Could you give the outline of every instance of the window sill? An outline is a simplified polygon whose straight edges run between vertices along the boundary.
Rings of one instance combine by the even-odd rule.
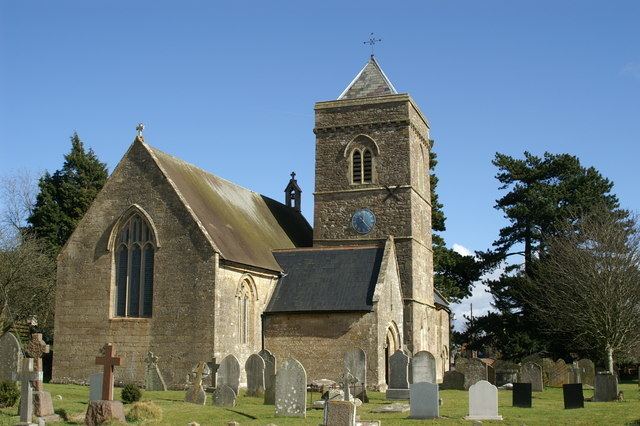
[[[153,318],[149,317],[113,317],[108,319],[110,320],[108,321],[119,322],[148,322]]]

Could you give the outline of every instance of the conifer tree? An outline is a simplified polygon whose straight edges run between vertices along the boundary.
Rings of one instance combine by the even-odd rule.
[[[39,192],[32,215],[27,219],[31,226],[31,230],[35,236],[44,240],[53,252],[57,253],[72,233],[77,223],[82,217],[106,181],[108,174],[106,165],[100,161],[91,149],[87,150],[76,132],[71,137],[71,151],[64,156],[65,160],[62,169],[58,170],[53,174],[46,173],[39,180]]]

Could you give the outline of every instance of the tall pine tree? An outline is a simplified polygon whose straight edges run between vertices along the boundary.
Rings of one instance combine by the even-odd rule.
[[[71,151],[64,156],[65,160],[62,169],[58,170],[52,175],[47,172],[39,181],[39,192],[33,212],[28,221],[35,236],[44,240],[55,254],[63,246],[90,205],[106,181],[108,174],[106,165],[100,161],[92,150],[85,150],[84,145],[75,131],[71,138]]]

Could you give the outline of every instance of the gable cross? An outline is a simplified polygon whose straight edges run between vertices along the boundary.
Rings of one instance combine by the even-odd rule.
[[[118,366],[122,365],[122,358],[115,356],[115,350],[112,344],[108,343],[103,348],[104,356],[96,357],[95,361],[96,365],[103,365],[102,400],[112,400],[113,398],[114,366]]]
[[[138,137],[142,137],[143,136],[143,132],[145,128],[144,124],[141,121],[136,127],[137,135]]]
[[[380,42],[383,40],[382,39],[374,37],[374,33],[372,32],[370,35],[368,40],[364,42],[365,45],[369,45],[371,48],[371,57],[375,56],[374,55],[374,48],[375,44]]]
[[[41,333],[34,333],[26,345],[25,350],[30,358],[33,358],[35,366],[34,371],[41,374],[43,372],[42,363],[42,355],[50,352],[50,346],[43,341]],[[33,380],[34,391],[43,391],[42,378]]]

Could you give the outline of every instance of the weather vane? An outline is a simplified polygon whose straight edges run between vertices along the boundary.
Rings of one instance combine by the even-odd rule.
[[[138,125],[136,127],[137,135],[138,137],[142,137],[143,136],[142,134],[144,130],[145,127],[143,123],[138,123]]]
[[[369,40],[365,41],[364,44],[372,46],[371,47],[371,55],[373,58],[374,54],[374,48],[375,44],[382,41],[382,39],[374,37],[374,33],[372,32],[370,35]]]

